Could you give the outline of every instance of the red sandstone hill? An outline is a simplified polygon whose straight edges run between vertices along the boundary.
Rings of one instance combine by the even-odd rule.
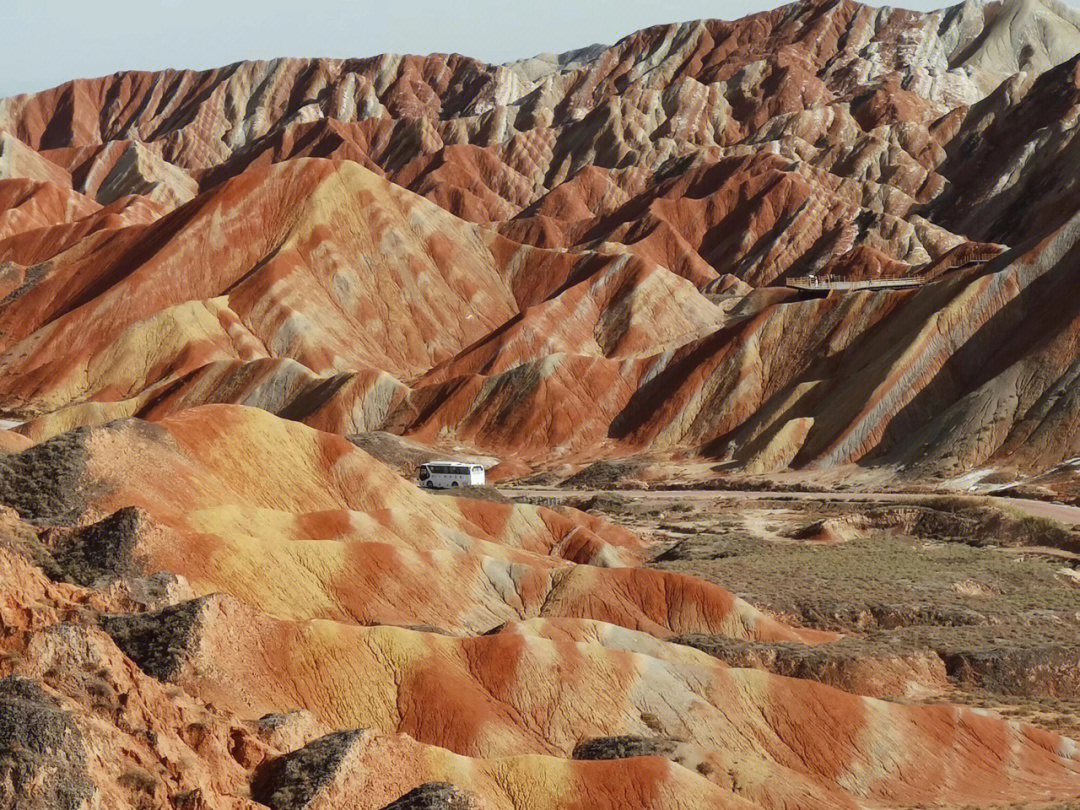
[[[1075,240],[1070,172],[1080,27],[1073,11],[1056,3],[967,4],[931,14],[814,1],[730,22],[706,21],[639,31],[609,48],[494,67],[455,55],[245,63],[206,72],[123,73],[0,102],[0,410],[31,422],[20,430],[34,439],[128,415],[155,419],[202,403],[245,403],[340,434],[382,429],[428,441],[449,440],[532,465],[636,453],[737,448],[736,461],[756,470],[883,460],[943,472],[990,464],[1034,471],[1077,455],[1075,409],[1068,406],[1075,337],[1070,255]],[[806,274],[847,279],[925,276],[934,280],[922,289],[813,297],[784,290],[785,279]]]
[[[493,67],[459,55],[243,63],[205,72],[124,73],[0,101],[0,415],[22,423],[0,438],[0,806],[96,808],[663,809],[887,808],[1050,805],[1080,796],[1079,752],[1073,740],[971,708],[881,701],[814,682],[728,666],[677,637],[828,651],[837,634],[793,625],[712,582],[647,566],[648,538],[581,511],[424,493],[345,438],[374,430],[500,457],[509,472],[637,454],[721,456],[734,442],[734,465],[750,472],[884,462],[921,476],[991,465],[1038,472],[1080,454],[1080,208],[1074,186],[1080,95],[1080,15],[1053,0],[972,1],[931,14],[814,0],[728,22],[713,20],[651,28],[606,47]],[[807,274],[830,280],[924,279],[915,289],[801,292],[785,282]]]

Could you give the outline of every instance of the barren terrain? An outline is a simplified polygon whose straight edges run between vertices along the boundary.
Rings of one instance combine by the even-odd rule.
[[[649,567],[692,574],[730,587],[736,594],[800,626],[839,631],[845,640],[820,647],[731,641],[695,634],[678,640],[738,665],[753,666],[830,683],[857,692],[916,702],[948,700],[983,706],[1073,735],[1080,733],[1080,647],[1077,643],[1080,614],[1080,533],[1070,526],[1027,514],[1031,502],[1012,503],[981,497],[830,495],[807,493],[612,490],[596,491],[505,489],[506,493],[526,500],[577,505],[631,527],[653,541],[646,555]]]
[[[742,18],[655,26],[610,44],[494,66],[457,54],[244,62],[206,71],[123,72],[0,101],[0,810],[627,810],[857,810],[1080,806],[1080,166],[1080,12],[1056,0],[971,1],[927,14],[837,0],[807,0]],[[440,458],[484,464],[489,486],[431,493],[416,487],[416,466]]]

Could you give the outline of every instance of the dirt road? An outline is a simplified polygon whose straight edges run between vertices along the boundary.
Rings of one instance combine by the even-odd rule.
[[[561,499],[589,497],[600,494],[616,495],[636,500],[647,498],[653,501],[664,502],[715,500],[763,500],[850,503],[864,502],[879,503],[916,503],[941,496],[933,495],[886,492],[789,492],[726,490],[644,490],[624,489],[605,490],[505,487],[500,490],[509,497],[531,497]],[[984,498],[990,502],[1011,507],[1033,516],[1052,519],[1067,525],[1080,525],[1080,507],[1026,499],[981,495],[969,497]]]

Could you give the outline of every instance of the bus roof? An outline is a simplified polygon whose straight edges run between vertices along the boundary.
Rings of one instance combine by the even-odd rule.
[[[445,461],[431,461],[421,465],[422,467],[441,466],[445,466],[465,468],[470,468],[481,465],[467,462]]]

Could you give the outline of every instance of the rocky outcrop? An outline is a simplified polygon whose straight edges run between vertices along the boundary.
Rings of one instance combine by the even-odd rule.
[[[64,711],[32,680],[11,676],[0,681],[0,800],[5,806],[25,808],[29,810],[79,810],[87,806],[93,791],[87,772],[86,753],[80,733],[69,713]]]
[[[298,750],[269,764],[258,774],[253,790],[253,797],[259,802],[276,810],[303,810],[311,805],[319,791],[326,788],[334,777],[350,750],[365,734],[361,731],[342,731],[322,737]]]
[[[134,195],[146,198],[160,205],[163,211],[168,211],[194,198],[198,192],[198,184],[193,178],[177,167],[167,163],[139,142],[133,142],[117,155],[99,155],[89,170],[87,179],[88,189],[93,187],[95,200],[105,206],[125,196]]]
[[[1012,645],[1003,645],[997,650],[955,650],[944,656],[944,662],[950,676],[961,683],[984,685],[988,688],[996,688],[1006,693],[1024,696],[1039,696],[1048,695],[1074,699],[1080,694],[1080,679],[1077,675],[1077,665],[1080,660],[1080,648],[1049,645],[1032,648],[1018,648]]]
[[[4,131],[0,131],[0,182],[15,179],[29,180],[38,183],[49,183],[62,188],[71,185],[70,175],[60,167],[43,157],[14,136]]]
[[[476,797],[462,792],[449,783],[443,782],[429,782],[415,788],[382,809],[385,810],[472,810],[480,806],[480,802]]]
[[[26,519],[52,523],[72,523],[85,508],[85,496],[80,484],[84,480],[86,455],[85,432],[77,430],[0,459],[0,501]]]

